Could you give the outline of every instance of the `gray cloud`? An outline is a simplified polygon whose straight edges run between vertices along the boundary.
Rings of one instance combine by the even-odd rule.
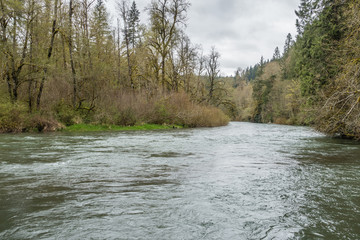
[[[195,0],[191,4],[188,14],[188,22],[186,31],[193,43],[202,45],[205,53],[209,51],[211,46],[215,46],[221,55],[221,65],[223,74],[232,74],[237,67],[245,68],[258,62],[261,56],[267,58],[271,58],[276,46],[282,49],[286,36],[290,32],[294,37],[296,32],[295,23],[296,17],[294,13],[299,4],[299,0]],[[147,15],[144,11],[145,7],[150,4],[150,0],[136,0],[138,7],[141,11],[143,22],[148,19]],[[110,5],[116,0],[109,0]]]

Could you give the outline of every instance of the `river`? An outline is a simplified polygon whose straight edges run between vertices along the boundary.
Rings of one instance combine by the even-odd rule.
[[[360,239],[360,144],[353,141],[329,138],[309,128],[266,124],[232,123],[225,127],[197,129],[184,129],[164,131],[131,132],[71,133],[0,135],[0,239],[327,239]]]

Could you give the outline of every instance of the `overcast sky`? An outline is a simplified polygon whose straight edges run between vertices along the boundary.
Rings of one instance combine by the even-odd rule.
[[[186,32],[194,44],[201,44],[206,55],[210,50],[211,46],[215,46],[221,57],[220,59],[221,71],[223,75],[232,75],[238,67],[245,68],[259,62],[262,55],[266,59],[272,58],[276,45],[282,51],[287,34],[291,33],[295,38],[296,32],[295,22],[297,17],[294,12],[298,7],[300,0],[192,0],[188,15],[188,22]],[[141,18],[143,23],[148,20],[148,13],[143,9],[150,4],[151,0],[136,0],[137,5],[142,14]],[[116,0],[108,0],[110,8],[110,12],[115,13],[113,5]]]

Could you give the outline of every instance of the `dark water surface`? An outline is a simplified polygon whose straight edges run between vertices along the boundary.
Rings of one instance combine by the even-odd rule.
[[[360,144],[355,142],[328,138],[308,128],[244,123],[231,123],[225,127],[209,129],[192,129],[167,131],[64,134],[0,135],[0,239],[360,239]]]

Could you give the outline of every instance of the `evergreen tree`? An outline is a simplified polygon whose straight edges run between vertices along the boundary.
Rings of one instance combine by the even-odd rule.
[[[285,41],[284,50],[283,56],[287,57],[286,56],[288,53],[290,49],[293,45],[294,44],[291,33],[288,33],[288,34]]]
[[[128,76],[130,84],[130,86],[134,91],[135,87],[135,86],[133,74],[134,70],[134,60],[133,55],[135,48],[135,40],[136,42],[135,36],[137,28],[137,26],[136,25],[139,19],[139,12],[137,11],[135,2],[134,1],[130,10],[129,9],[128,4],[126,0],[122,0],[120,4],[119,5],[120,14],[123,20],[123,30],[124,42],[126,49],[126,56],[128,68]]]
[[[128,16],[128,21],[127,19],[128,25],[128,29],[129,39],[130,45],[132,46],[133,50],[137,44],[139,40],[139,29],[140,17],[140,13],[138,9],[137,8],[136,3],[134,0],[129,11]]]
[[[281,57],[280,51],[278,47],[276,47],[273,55],[273,59],[271,60],[279,60]]]
[[[336,0],[332,5],[332,9],[327,9],[326,17],[327,23],[332,25],[337,22],[336,27],[333,27],[330,36],[333,36],[335,40],[331,45],[334,52],[331,60],[331,64],[340,66],[336,73],[326,89],[321,107],[318,111],[319,113],[316,118],[316,127],[320,130],[332,134],[360,139],[360,104],[360,82],[359,78],[360,60],[360,41],[359,43],[360,35],[360,1],[342,1]]]
[[[109,16],[104,3],[103,0],[98,0],[93,13],[92,26],[92,37],[97,46],[102,45],[110,32],[110,29],[108,21]]]
[[[330,79],[334,77],[338,70],[337,64],[330,62],[337,57],[334,55],[336,48],[336,42],[341,39],[341,32],[343,28],[341,21],[340,9],[343,4],[337,1],[323,1],[321,3],[317,1],[313,5],[318,9],[322,9],[312,21],[312,22],[307,25],[302,34],[298,39],[296,46],[297,58],[296,71],[301,82],[301,86],[302,94],[309,97],[310,101],[317,101],[319,97],[318,93],[321,88],[328,83]]]
[[[259,63],[259,65],[258,70],[256,74],[259,74],[259,76],[263,74],[265,63],[264,57],[262,55]]]
[[[313,21],[316,17],[318,12],[317,9],[319,5],[320,1],[321,0],[301,0],[299,7],[299,10],[295,11],[295,13],[298,18],[296,22],[297,31],[299,35],[302,35],[306,27],[307,26],[313,22]]]

